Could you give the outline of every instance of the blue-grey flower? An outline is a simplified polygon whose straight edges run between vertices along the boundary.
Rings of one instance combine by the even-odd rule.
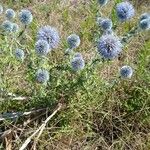
[[[12,9],[7,9],[5,13],[7,19],[10,20],[14,18],[15,18],[16,14],[14,10]]]
[[[4,13],[3,12],[3,7],[4,6],[0,5],[0,14]]]
[[[150,18],[146,19],[144,19],[140,21],[139,26],[142,30],[149,30],[150,28]]]
[[[140,17],[140,21],[142,21],[142,20],[150,18],[150,13],[143,13]]]
[[[19,20],[20,20],[22,24],[27,25],[28,25],[32,22],[33,18],[32,13],[28,10],[24,9],[20,11],[22,12],[19,13]]]
[[[123,78],[131,78],[133,74],[133,69],[129,66],[123,66],[120,70],[120,76]]]
[[[110,30],[112,28],[113,24],[111,19],[103,19],[100,24],[101,24],[101,28],[104,30]]]
[[[13,27],[12,32],[18,32],[19,28],[18,24],[14,23],[13,22]]]
[[[119,20],[121,21],[125,21],[130,19],[134,16],[135,12],[133,5],[128,2],[120,2],[122,3],[118,3],[116,7],[116,12]]]
[[[13,23],[9,21],[7,21],[7,20],[2,23],[2,28],[5,32],[9,33],[12,32],[13,28]]]
[[[47,55],[50,50],[48,42],[44,40],[38,40],[35,45],[35,49],[37,54],[43,56],[43,55]]]
[[[56,28],[49,26],[44,26],[40,28],[37,34],[37,40],[44,40],[48,42],[50,50],[51,49],[56,48],[58,45],[60,41],[60,39],[58,31],[57,32]]]
[[[121,42],[118,37],[110,34],[105,34],[107,35],[103,35],[98,42],[98,45],[97,46],[99,54],[103,57],[101,58],[109,59],[113,59],[117,57],[118,55],[122,50],[122,46]]]
[[[85,63],[83,57],[78,55],[79,56],[75,56],[71,61],[71,66],[74,71],[78,71],[84,69],[85,65]]]
[[[70,34],[72,35],[68,36],[67,41],[68,44],[70,49],[72,49],[77,48],[80,44],[80,37],[79,36],[75,34]]]
[[[98,0],[98,3],[102,6],[106,5],[107,4],[109,0]]]
[[[49,72],[47,70],[43,69],[38,69],[36,73],[36,80],[40,83],[42,84],[48,82],[49,78]]]
[[[15,56],[17,60],[19,60],[23,61],[25,57],[24,51],[21,49],[16,49],[15,52]]]

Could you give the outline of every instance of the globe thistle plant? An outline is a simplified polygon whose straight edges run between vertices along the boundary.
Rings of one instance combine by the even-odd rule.
[[[129,66],[123,66],[120,70],[120,76],[123,78],[131,78],[133,74],[133,69]]]
[[[144,19],[139,22],[139,25],[140,29],[145,30],[149,30],[150,28],[150,18],[146,18],[148,19]]]
[[[133,9],[133,5],[128,2],[120,2],[122,3],[118,3],[116,7],[116,12],[119,20],[122,21],[126,21],[130,19],[134,16],[135,12],[134,7]]]
[[[109,0],[98,0],[98,3],[102,6],[106,5],[107,4]]]
[[[75,53],[75,57],[71,60],[71,66],[74,71],[78,71],[84,69],[85,65],[84,59],[83,59],[82,55],[78,53],[77,56]]]
[[[22,12],[19,13],[19,19],[22,24],[27,25],[28,25],[32,22],[33,18],[32,13],[28,10],[24,9],[20,11]]]
[[[68,36],[67,41],[68,44],[70,49],[72,49],[77,48],[80,44],[80,37],[79,36],[75,34],[70,34],[72,35]]]
[[[59,43],[60,39],[58,32],[54,27],[48,26],[44,26],[40,28],[37,34],[37,40],[43,40],[47,41],[49,45],[49,49],[52,49],[57,47]]]
[[[3,12],[3,8],[0,4],[0,14],[4,13]]]
[[[20,49],[16,49],[15,52],[15,56],[17,60],[19,60],[23,61],[25,56],[24,51]]]
[[[5,30],[3,31],[8,33],[12,32],[13,28],[13,23],[9,21],[8,22],[7,20],[2,23],[2,29]]]
[[[13,22],[13,27],[12,32],[18,32],[19,28],[18,24],[14,23]]]
[[[49,51],[50,51],[48,42],[44,40],[38,40],[35,45],[35,49],[37,54],[41,56],[46,55],[47,55]]]
[[[112,29],[113,24],[111,19],[103,19],[100,24],[101,28],[104,30],[108,30]]]
[[[46,83],[47,81],[48,83],[49,77],[49,72],[47,70],[43,69],[38,69],[36,73],[36,78],[37,82],[41,83],[42,84]]]
[[[14,10],[12,9],[7,9],[5,13],[7,19],[10,20],[14,18],[15,18],[16,14]]]
[[[102,58],[107,59],[113,59],[117,57],[118,55],[122,50],[122,45],[118,37],[110,34],[105,34],[107,35],[103,35],[98,42],[97,48],[99,53],[102,57]]]

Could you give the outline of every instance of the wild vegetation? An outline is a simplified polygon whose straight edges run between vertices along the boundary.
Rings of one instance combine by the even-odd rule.
[[[150,47],[150,18],[149,5],[148,1],[96,0],[42,0],[25,0],[21,1],[15,0],[3,0],[0,4],[0,105],[0,149],[13,150],[22,150],[26,149],[33,150],[116,150],[150,150]]]

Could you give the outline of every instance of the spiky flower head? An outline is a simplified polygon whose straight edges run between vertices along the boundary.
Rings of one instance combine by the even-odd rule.
[[[110,30],[112,28],[113,24],[111,19],[103,19],[100,24],[101,28],[104,30]]]
[[[102,6],[106,5],[107,4],[109,0],[98,0],[98,3]]]
[[[17,60],[19,60],[23,61],[25,57],[24,51],[21,49],[16,49],[15,52],[15,56]]]
[[[145,30],[149,30],[150,28],[150,18],[146,19],[144,19],[139,22],[139,25],[140,29]]]
[[[72,35],[68,36],[67,41],[68,44],[70,49],[72,49],[77,48],[80,44],[80,37],[79,36],[75,34],[70,34]]]
[[[84,69],[85,65],[84,59],[83,58],[81,54],[77,53],[77,55],[76,53],[74,57],[71,61],[71,66],[74,71],[78,71]]]
[[[131,78],[133,74],[133,69],[129,66],[123,66],[120,70],[120,76],[123,78]]]
[[[0,14],[4,13],[3,12],[3,7],[4,6],[0,5]]]
[[[32,22],[33,18],[32,13],[28,10],[24,9],[20,11],[22,12],[19,13],[19,20],[20,20],[22,24],[27,25],[28,25]]]
[[[18,24],[14,23],[13,22],[13,27],[12,32],[18,32],[19,28]]]
[[[49,78],[49,72],[47,70],[43,69],[38,69],[36,73],[36,79],[39,83],[43,84],[47,82],[48,82]]]
[[[49,51],[50,51],[48,42],[44,40],[38,40],[35,45],[35,49],[37,54],[42,56],[47,55]]]
[[[48,42],[50,50],[51,49],[56,48],[58,45],[60,41],[60,39],[58,31],[57,32],[56,28],[49,26],[44,26],[40,28],[37,34],[37,40],[44,40]]]
[[[12,9],[7,9],[5,13],[7,19],[10,20],[14,18],[15,18],[16,14],[14,10]]]
[[[8,33],[12,32],[13,27],[13,23],[9,21],[8,22],[7,20],[2,23],[2,29],[5,30],[3,31]]]
[[[121,21],[125,21],[130,19],[134,16],[135,12],[133,5],[128,2],[120,2],[122,3],[118,3],[116,7],[116,12],[119,20]]]
[[[118,55],[122,50],[122,45],[118,37],[110,34],[105,34],[107,35],[103,35],[98,42],[98,45],[97,46],[99,54],[103,57],[101,58],[109,59],[113,59],[117,57]]]
[[[150,13],[143,13],[140,17],[140,21],[142,21],[142,20],[150,18]]]

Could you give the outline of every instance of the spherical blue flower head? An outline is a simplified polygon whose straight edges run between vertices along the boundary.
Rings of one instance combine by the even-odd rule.
[[[98,46],[97,46],[99,54],[104,58],[107,59],[113,59],[117,57],[118,55],[122,50],[122,45],[120,41],[116,36],[110,34],[106,35],[108,34],[104,35],[100,38],[100,39],[98,43]]]
[[[54,27],[48,26],[43,26],[45,27],[41,27],[38,32],[37,35],[37,39],[40,40],[38,39],[43,40],[44,40],[48,42],[49,46],[50,49],[57,48],[58,44],[59,44],[60,38],[58,32]]]
[[[149,30],[150,28],[150,18],[146,19],[144,19],[140,21],[139,26],[142,30]]]
[[[98,0],[98,3],[102,6],[106,5],[107,4],[109,0]]]
[[[25,55],[23,50],[19,49],[16,49],[15,52],[15,56],[17,60],[24,60]]]
[[[110,30],[112,28],[113,24],[111,19],[105,19],[101,21],[101,28],[104,30]]]
[[[47,70],[43,69],[38,69],[38,71],[36,73],[36,80],[40,83],[42,84],[47,82],[49,79],[49,72]]]
[[[2,24],[2,28],[5,32],[9,33],[12,32],[13,27],[13,23],[9,21],[4,21]]]
[[[72,35],[68,36],[67,41],[68,44],[70,49],[72,49],[77,48],[80,44],[80,37],[79,36],[75,34],[70,34]]]
[[[18,24],[14,23],[13,22],[13,27],[12,32],[18,32],[19,28]]]
[[[3,8],[0,4],[0,14],[4,13],[3,12]]]
[[[24,9],[20,11],[22,12],[19,13],[19,20],[20,20],[22,24],[27,25],[28,25],[32,22],[33,18],[32,13],[28,10]]]
[[[49,51],[50,51],[48,42],[44,40],[38,40],[35,45],[35,49],[37,54],[43,56],[43,55],[47,55]]]
[[[85,65],[84,59],[81,57],[74,57],[71,62],[72,69],[75,71],[78,71],[84,69]]]
[[[140,21],[142,21],[142,20],[150,18],[150,13],[145,13],[140,16]]]
[[[133,69],[129,66],[123,66],[120,70],[120,74],[122,78],[131,78],[133,74]]]
[[[7,9],[5,13],[7,19],[11,20],[11,19],[15,18],[16,14],[14,10],[12,9]]]
[[[134,7],[133,9],[133,5],[128,2],[120,2],[122,3],[118,3],[116,7],[116,9],[117,15],[120,21],[125,21],[130,19],[134,16],[135,12]]]

